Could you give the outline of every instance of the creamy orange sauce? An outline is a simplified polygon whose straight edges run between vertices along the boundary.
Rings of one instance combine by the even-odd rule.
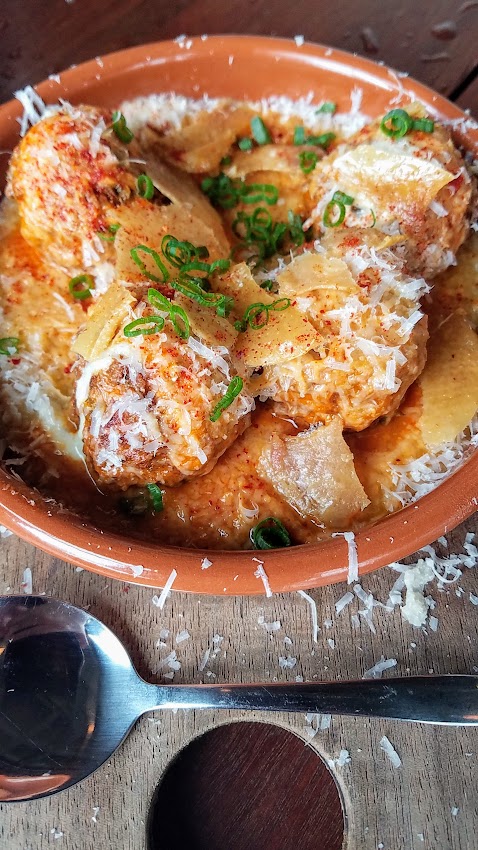
[[[270,484],[258,476],[256,470],[259,456],[272,430],[285,436],[297,433],[292,423],[274,412],[273,404],[258,406],[251,426],[220,459],[212,471],[172,488],[165,488],[163,513],[129,517],[118,508],[118,498],[102,494],[91,480],[82,461],[74,462],[44,437],[36,454],[15,470],[45,495],[87,515],[96,525],[112,527],[149,541],[156,540],[176,545],[216,549],[248,547],[250,530],[261,517],[274,516],[281,519],[297,543],[314,541],[330,535],[335,529],[322,528],[302,517],[278,495]],[[24,327],[39,335],[43,366],[67,398],[73,393],[74,378],[69,348],[72,337],[84,319],[83,308],[69,299],[67,303],[75,317],[71,321],[63,305],[52,298],[52,291],[62,291],[68,299],[67,277],[45,268],[39,255],[27,245],[16,228],[0,245],[0,263],[5,274],[14,273],[19,281],[8,294],[2,293],[5,330]],[[413,386],[390,422],[376,424],[363,431],[346,434],[346,440],[353,453],[357,474],[371,502],[356,521],[355,528],[374,522],[401,504],[384,501],[382,485],[390,488],[389,463],[407,463],[426,451],[417,422],[420,412],[420,391]],[[478,282],[474,264],[478,261],[478,240],[475,236],[462,249],[459,266],[441,275],[428,303],[431,318],[437,315],[445,303],[448,313],[466,304],[471,318],[478,298]],[[3,434],[21,454],[31,443],[30,422],[23,420],[24,428],[15,423],[15,434]],[[63,426],[73,434],[75,429],[74,412],[65,404]],[[37,426],[36,433],[41,438],[41,430]],[[456,279],[461,286],[457,294]]]
[[[164,510],[156,515],[150,511],[143,516],[129,516],[122,511],[118,495],[100,491],[93,482],[82,459],[75,460],[60,437],[51,440],[37,419],[11,397],[5,386],[0,386],[1,437],[7,442],[6,461],[21,461],[10,466],[43,494],[88,517],[96,525],[122,531],[142,539],[189,547],[242,549],[250,546],[250,530],[259,520],[273,515],[284,523],[295,543],[315,541],[343,529],[327,528],[300,516],[257,472],[258,460],[272,432],[286,437],[298,433],[292,421],[278,414],[272,403],[258,404],[250,427],[230,447],[210,472],[173,487],[164,487]],[[0,269],[2,276],[0,304],[3,314],[1,336],[19,336],[21,341],[28,341],[30,377],[36,370],[45,374],[50,382],[52,410],[66,441],[75,439],[77,419],[72,401],[75,382],[74,361],[70,352],[71,342],[86,318],[83,303],[72,300],[68,290],[69,274],[54,267],[22,238],[13,212],[4,207],[3,231],[0,235]],[[353,455],[356,471],[371,504],[349,523],[352,530],[374,522],[402,505],[385,494],[391,487],[390,465],[407,463],[427,452],[417,422],[421,411],[420,390],[414,384],[389,422],[377,422],[363,431],[344,434]],[[447,315],[463,309],[475,328],[478,315],[478,236],[474,236],[460,249],[457,266],[439,275],[424,305],[433,331]],[[25,356],[20,345],[19,353],[11,358],[11,370],[25,366]],[[40,396],[49,390],[41,387]],[[224,216],[230,224],[231,214]]]

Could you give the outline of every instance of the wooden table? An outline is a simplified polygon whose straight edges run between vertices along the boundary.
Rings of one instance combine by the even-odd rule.
[[[329,728],[316,731],[318,719],[283,715],[272,718],[275,726],[232,727],[196,743],[190,759],[187,749],[157,801],[161,809],[155,823],[161,837],[148,848],[228,850],[295,847],[336,850],[338,807],[315,754],[334,760],[347,749],[351,761],[332,768],[341,792],[347,819],[346,847],[355,850],[470,850],[477,845],[478,821],[477,769],[478,733],[472,730],[404,726],[394,722],[333,718]],[[313,591],[321,632],[313,643],[309,602],[298,595],[220,599],[172,593],[162,612],[151,603],[154,591],[111,582],[56,560],[11,536],[0,540],[0,593],[22,593],[23,570],[31,566],[34,593],[48,593],[88,608],[123,637],[142,676],[160,682],[170,669],[163,661],[174,649],[181,666],[174,674],[174,682],[306,680],[361,676],[383,656],[398,659],[392,674],[478,672],[477,616],[469,592],[476,593],[476,575],[466,568],[459,583],[440,593],[433,587],[438,631],[419,631],[404,622],[397,607],[392,614],[374,608],[374,635],[362,615],[357,621],[358,598],[337,616],[334,605],[347,589],[344,585]],[[478,113],[476,53],[477,0],[437,0],[433,3],[336,0],[333,5],[283,0],[235,0],[222,4],[207,0],[180,0],[176,2],[137,0],[53,0],[4,0],[0,8],[0,100],[9,98],[12,90],[95,55],[143,42],[189,34],[235,32],[304,37],[365,54],[408,72]],[[0,847],[10,850],[40,850],[52,846],[69,850],[143,850],[146,846],[146,823],[154,789],[177,753],[202,733],[232,721],[270,721],[265,715],[190,711],[141,719],[122,749],[89,780],[61,795],[34,803],[0,806]],[[362,587],[384,602],[397,575],[387,568],[363,579]],[[462,552],[466,532],[478,530],[474,519],[448,536],[449,551]],[[403,761],[395,769],[378,743],[386,734]],[[173,837],[172,818],[177,825],[190,821],[189,839]],[[308,745],[303,755],[297,751],[297,739],[274,731],[283,726]],[[188,630],[190,638],[176,644],[176,634]]]

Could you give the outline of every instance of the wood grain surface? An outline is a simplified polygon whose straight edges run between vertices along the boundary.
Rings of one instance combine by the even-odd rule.
[[[339,819],[336,804],[327,803],[330,818],[322,818],[323,765],[314,755],[337,761],[341,750],[348,750],[350,761],[332,769],[341,790],[347,818],[346,848],[353,850],[472,850],[477,846],[478,818],[477,772],[478,731],[441,728],[350,718],[332,718],[330,728],[316,731],[320,719],[281,714],[272,718],[258,712],[162,712],[141,720],[119,752],[92,777],[61,795],[32,803],[0,806],[0,850],[43,850],[52,846],[68,850],[168,850],[172,824],[162,831],[160,822],[194,815],[204,828],[176,845],[184,850],[213,850],[219,836],[222,850],[257,850],[266,846],[288,850],[289,827],[296,823],[296,845],[307,849],[305,808],[316,807],[311,818],[317,837],[315,850],[336,850]],[[375,607],[372,633],[357,598],[337,616],[334,605],[347,589],[344,585],[313,591],[321,631],[313,643],[309,602],[296,594],[275,595],[271,598],[205,598],[172,592],[162,612],[151,603],[155,591],[112,582],[58,561],[11,536],[0,540],[0,593],[22,593],[23,570],[32,567],[34,593],[47,593],[90,609],[123,638],[141,675],[154,682],[168,681],[170,652],[175,651],[181,669],[174,673],[174,682],[283,681],[360,677],[382,657],[397,659],[397,667],[384,674],[478,672],[477,609],[470,600],[470,593],[477,594],[477,575],[467,568],[459,582],[439,592],[435,584],[430,593],[436,601],[437,631],[417,630],[404,622],[397,607],[391,615]],[[189,34],[232,32],[304,37],[375,58],[409,73],[478,113],[478,90],[475,77],[478,0],[436,0],[432,3],[336,0],[334,4],[279,0],[232,0],[226,4],[211,0],[103,0],[101,5],[90,0],[3,0],[0,6],[0,100],[8,99],[14,89],[96,55],[143,42]],[[266,832],[226,827],[234,809],[231,795],[241,790],[239,806],[256,805],[257,791],[274,762],[277,768],[262,815],[271,821],[271,842],[276,814],[286,784],[284,840],[269,844]],[[363,579],[362,587],[384,603],[397,574],[387,567]],[[449,551],[462,552],[466,531],[478,531],[476,519],[448,535]],[[394,768],[379,745],[386,734],[402,758],[401,768]],[[273,722],[273,727],[227,727],[223,724],[248,720]],[[161,833],[147,846],[147,820],[153,810],[151,825]],[[155,790],[171,763],[173,768],[151,808]],[[297,736],[307,747],[302,761],[297,752]],[[175,636],[186,629],[191,637],[177,644]],[[296,733],[292,736],[278,734],[279,727]],[[215,798],[213,781],[222,784]],[[224,818],[212,811],[215,802]],[[277,625],[270,633],[263,623]],[[202,670],[206,650],[210,658]],[[213,729],[211,737],[197,737]]]
[[[141,719],[120,751],[92,777],[60,795],[28,804],[0,805],[0,847],[10,850],[44,850],[52,845],[67,850],[146,850],[146,825],[154,790],[174,757],[198,735],[233,720],[269,721],[297,733],[305,743],[328,759],[337,759],[342,749],[348,750],[351,762],[333,769],[344,798],[348,823],[347,850],[397,850],[473,850],[478,829],[477,768],[478,730],[414,726],[388,721],[333,717],[330,728],[313,735],[318,720],[297,715],[232,712],[166,711]],[[312,639],[310,606],[299,594],[281,594],[269,598],[210,598],[172,592],[162,612],[151,603],[155,591],[109,581],[54,559],[11,536],[0,543],[0,593],[21,593],[24,567],[31,566],[34,592],[50,594],[87,608],[107,623],[125,642],[140,673],[150,681],[165,682],[164,674],[170,672],[165,660],[174,649],[181,666],[174,676],[174,682],[285,681],[360,677],[382,657],[397,659],[397,667],[384,674],[476,672],[478,668],[477,608],[470,602],[470,592],[477,594],[477,574],[467,568],[459,582],[440,593],[435,586],[429,591],[436,602],[437,632],[418,630],[404,622],[397,608],[392,614],[374,608],[374,635],[362,616],[357,629],[353,617],[361,607],[356,600],[336,616],[334,604],[347,589],[345,584],[313,591],[321,629],[316,645]],[[362,580],[362,587],[384,603],[397,574],[386,567]],[[465,532],[478,529],[473,520],[449,536],[449,551],[462,552]],[[402,767],[395,769],[379,746],[383,734],[389,738],[402,760]],[[290,807],[301,805],[299,784],[290,786]],[[183,817],[181,795],[169,816]],[[258,622],[263,616],[265,623],[281,623],[272,633]],[[177,645],[175,636],[186,629],[191,637]],[[232,833],[224,850],[239,848]],[[211,649],[208,664],[200,671],[206,649]],[[240,744],[227,757],[242,758]],[[290,758],[284,738],[282,765]],[[290,668],[281,668],[279,658],[289,658]],[[264,845],[250,845],[250,850],[260,850]],[[190,850],[204,850],[199,843]]]
[[[153,801],[148,826],[149,850],[180,850],[197,847],[219,850],[232,846],[237,850],[250,850],[254,847],[265,847],[274,850],[341,850],[345,826],[339,789],[323,760],[297,736],[272,724],[239,722],[221,726],[199,737],[181,752],[169,767]],[[176,810],[180,800],[182,809],[182,817],[171,817],[171,812]]]

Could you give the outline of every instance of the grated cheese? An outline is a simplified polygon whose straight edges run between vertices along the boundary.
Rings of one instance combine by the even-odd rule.
[[[33,591],[32,580],[32,572],[31,568],[27,567],[23,572],[21,587],[23,593],[27,595],[31,595]]]
[[[397,665],[397,661],[395,658],[385,659],[383,655],[382,655],[380,660],[371,668],[365,671],[363,675],[363,679],[373,679],[382,678],[382,675],[385,670],[393,668]]]
[[[281,629],[281,622],[278,620],[271,622],[266,622],[264,616],[260,615],[258,618],[258,624],[264,627],[267,632],[272,633],[277,631]]]
[[[343,609],[347,606],[353,601],[354,597],[353,593],[351,591],[347,591],[335,604],[336,614],[340,614]]]
[[[280,656],[278,660],[279,666],[282,669],[292,669],[297,663],[297,658],[289,655],[286,657]]]
[[[383,736],[380,741],[380,747],[384,752],[389,759],[393,767],[397,769],[401,767],[402,763],[400,757],[388,738],[387,736]]]
[[[314,643],[318,643],[318,633],[320,630],[318,624],[317,606],[315,600],[308,594],[304,590],[299,590],[298,595],[305,599],[309,605],[311,613],[312,623],[312,638]]]
[[[20,125],[20,134],[23,138],[29,126],[33,126],[43,117],[46,107],[42,99],[30,84],[23,89],[14,92],[14,97],[22,104],[24,111],[22,117],[19,121]]]
[[[152,600],[153,604],[161,610],[163,609],[171,588],[177,576],[177,572],[174,568],[170,574],[163,588],[159,597],[155,595]]]
[[[349,585],[358,579],[358,556],[357,547],[355,541],[355,537],[354,533],[350,531],[338,532],[333,533],[332,537],[342,536],[347,543],[348,551],[348,574],[347,581]]]
[[[270,586],[269,582],[268,577],[263,567],[263,562],[258,561],[258,559],[254,558],[252,560],[258,562],[259,566],[254,572],[254,576],[261,579],[264,586],[266,597],[270,597],[273,595]]]

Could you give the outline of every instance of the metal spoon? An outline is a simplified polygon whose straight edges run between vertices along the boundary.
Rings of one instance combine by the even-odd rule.
[[[115,752],[139,717],[145,712],[167,708],[251,709],[279,711],[343,714],[457,725],[478,725],[478,675],[432,676],[308,684],[208,685],[149,685],[138,676],[124,647],[112,632],[91,614],[74,606],[46,597],[0,597],[0,801],[20,801],[46,796],[73,785],[93,772]]]

